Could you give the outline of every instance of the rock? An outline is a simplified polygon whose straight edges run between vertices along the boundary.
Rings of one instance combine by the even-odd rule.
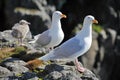
[[[9,58],[7,59],[2,62],[0,68],[0,80],[28,80],[29,79],[34,80],[38,80],[39,79],[36,74],[37,73],[32,72],[28,72],[28,68],[24,67],[25,64],[27,64],[23,61],[16,58]],[[5,66],[3,67],[1,67],[1,66]]]
[[[116,40],[117,33],[114,29],[108,28],[107,27],[106,32],[109,37],[108,40],[111,40],[111,45],[114,45],[115,43],[115,38]]]
[[[39,79],[36,74],[36,73],[31,72],[17,73],[11,71],[11,73],[7,68],[1,67],[0,66],[1,71],[0,69],[0,80],[28,80],[29,79],[34,80],[38,80]]]
[[[98,42],[99,40],[99,46],[100,48],[99,53],[99,57],[97,58],[100,58],[99,63],[100,63],[98,75],[99,73],[101,80],[113,80],[120,79],[118,75],[117,76],[117,71],[119,71],[119,68],[117,68],[119,65],[118,66],[119,62],[118,64],[119,58],[119,57],[115,51],[116,45],[115,46],[116,42],[116,39],[117,35],[115,30],[109,28],[105,30],[105,33],[107,34],[104,34],[108,37],[105,38],[101,36],[105,36],[104,35],[100,35],[99,38]],[[101,57],[101,55],[103,55],[102,58],[103,56],[102,60],[100,57]],[[113,70],[114,69],[116,70]]]
[[[115,51],[117,55],[120,55],[119,53],[120,51],[120,35],[118,35],[116,39],[116,44]]]
[[[0,66],[0,77],[4,77],[10,75],[11,71],[4,67]]]
[[[83,73],[78,72],[75,67],[74,64],[68,61],[63,60],[63,63],[61,60],[59,64],[59,61],[57,61],[49,63],[46,62],[44,66],[41,67],[41,66],[38,68],[32,71],[31,70],[30,72],[28,68],[24,66],[27,63],[25,62],[24,61],[19,59],[20,58],[10,58],[12,57],[5,59],[4,61],[0,63],[0,67],[1,65],[0,69],[2,69],[0,70],[1,74],[4,72],[6,75],[3,77],[3,75],[0,79],[3,80],[29,80],[27,79],[36,80],[40,79],[47,80],[60,80],[58,79],[63,80],[84,80],[88,79],[93,80],[97,80],[97,77],[90,71],[86,69],[87,70]],[[2,68],[5,68],[4,71],[1,71],[3,70]],[[10,73],[9,75],[6,74]]]
[[[23,61],[16,58],[9,58],[7,59],[1,63],[2,65],[3,66],[7,67],[9,70],[17,74],[18,73],[23,73],[28,71],[29,70],[25,67],[24,66],[26,63]]]
[[[56,80],[60,78],[61,76],[62,78],[62,74],[60,72],[54,71],[52,72],[48,75],[48,76],[44,78],[45,80],[50,79],[48,80],[52,79],[50,80]]]
[[[3,39],[2,34],[2,32],[0,32],[0,41]]]
[[[88,70],[87,69],[85,73],[83,73],[83,74],[78,72],[75,68],[75,66],[62,65],[56,64],[49,64],[51,65],[47,65],[42,73],[41,72],[39,76],[43,77],[44,80],[89,80],[87,79],[94,80],[98,80],[96,76],[91,72]]]
[[[84,72],[84,76],[81,77],[82,80],[98,80],[100,79],[96,78],[95,73],[94,75],[91,71],[87,70]]]
[[[34,80],[38,80],[39,79],[35,73],[31,72],[25,72],[27,73],[23,73],[21,77],[18,79],[23,80],[29,80],[27,79]]]
[[[94,77],[92,72],[89,72],[89,70],[85,70],[88,71],[82,74],[80,73],[76,70],[74,65],[72,64],[73,65],[63,62],[64,63],[60,62],[61,63],[57,62],[58,63],[54,62],[50,63],[52,64],[48,64],[41,69],[43,69],[42,73],[41,71],[36,73],[34,71],[32,72],[27,69],[23,66],[26,64],[24,61],[20,60],[17,58],[9,58],[5,60],[1,63],[1,66],[6,67],[4,68],[8,68],[8,70],[10,70],[11,75],[3,77],[0,79],[3,80],[1,79],[5,80],[9,79],[10,80],[14,79],[17,80],[28,80],[26,79],[38,80],[40,78],[46,80],[59,80],[57,79],[66,80],[81,80],[88,79],[88,78],[92,80],[96,80],[96,76],[95,75]],[[39,70],[41,68],[40,66]],[[83,78],[85,79],[82,79]]]
[[[6,30],[2,32],[3,39],[4,39],[9,42],[14,42],[15,40],[15,39],[11,34],[12,31],[10,30]]]

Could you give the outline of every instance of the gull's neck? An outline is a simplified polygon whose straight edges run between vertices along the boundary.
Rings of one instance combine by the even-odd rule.
[[[75,36],[79,38],[82,37],[92,37],[92,23],[90,22],[84,21],[82,30]]]
[[[56,31],[57,33],[57,30],[61,30],[61,24],[60,19],[56,18],[53,18],[52,20],[52,24],[51,29]]]

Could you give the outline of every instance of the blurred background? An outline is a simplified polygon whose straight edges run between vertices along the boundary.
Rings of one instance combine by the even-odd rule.
[[[86,68],[90,69],[91,70],[102,80],[120,80],[120,32],[120,0],[0,0],[0,31],[8,30],[11,29],[14,24],[18,22],[22,19],[24,19],[31,23],[30,28],[32,35],[35,35],[44,31],[48,29],[51,25],[51,17],[53,12],[57,10],[58,10],[67,15],[67,19],[62,19],[61,21],[63,30],[65,34],[65,38],[63,42],[75,35],[81,28],[83,21],[84,17],[89,14],[94,16],[99,22],[99,24],[97,25],[93,25],[93,39],[92,46],[88,52],[83,56],[79,58]]]

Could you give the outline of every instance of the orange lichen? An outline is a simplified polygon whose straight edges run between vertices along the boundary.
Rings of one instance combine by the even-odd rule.
[[[33,70],[38,67],[38,66],[43,65],[44,62],[42,60],[36,59],[34,60],[28,61],[26,65],[25,66],[31,70]]]

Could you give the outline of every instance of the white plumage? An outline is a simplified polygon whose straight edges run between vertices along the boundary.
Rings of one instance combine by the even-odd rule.
[[[74,37],[68,40],[62,44],[58,47],[51,51],[47,54],[41,57],[36,60],[30,61],[27,66],[31,65],[35,66],[36,65],[35,63],[39,64],[41,60],[45,61],[49,60],[62,59],[68,59],[75,60],[75,64],[77,68],[78,71],[83,72],[86,70],[82,67],[80,65],[77,59],[77,57],[81,56],[82,55],[88,51],[91,45],[92,41],[92,23],[98,23],[97,20],[95,20],[93,16],[89,15],[87,16],[86,16],[83,23],[83,27],[81,31]]]
[[[62,18],[66,18],[66,15],[63,14],[59,11],[55,11],[52,16],[52,23],[51,28],[47,30],[42,33],[37,35],[37,36],[34,37],[37,38],[33,41],[28,43],[32,43],[35,44],[35,47],[43,47],[50,48],[51,46],[51,48],[56,46],[60,44],[64,38],[64,34],[62,30],[61,25],[60,19]]]
[[[92,42],[92,25],[93,21],[95,21],[93,16],[89,16],[91,15],[85,17],[82,30],[74,37],[65,42],[58,47],[56,48],[52,51],[44,56],[39,58],[41,60],[48,60],[61,59],[66,58],[70,59],[74,59],[82,55],[89,50],[90,47]]]

